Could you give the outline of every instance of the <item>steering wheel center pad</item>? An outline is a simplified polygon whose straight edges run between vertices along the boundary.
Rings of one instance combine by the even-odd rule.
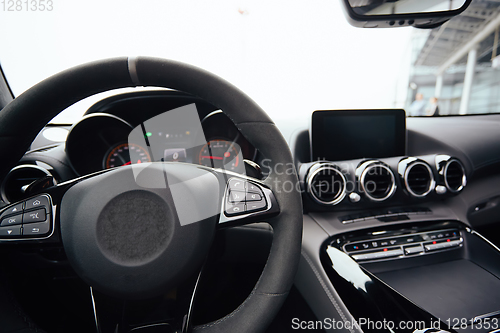
[[[112,295],[122,298],[145,298],[155,296],[176,286],[187,276],[196,273],[209,251],[217,221],[215,214],[194,223],[184,224],[178,218],[185,211],[199,210],[198,216],[203,216],[203,211],[214,211],[220,204],[218,198],[219,183],[216,177],[208,171],[193,166],[153,163],[142,170],[136,179],[131,166],[119,168],[82,181],[71,187],[65,194],[62,201],[60,218],[62,239],[66,253],[74,269],[89,284]],[[179,180],[173,187],[184,199],[174,201],[170,187],[149,189],[139,186],[149,179],[158,179],[157,174],[169,173],[169,180]],[[205,202],[198,206],[200,196],[205,197]],[[194,179],[197,181],[181,181],[185,179]]]

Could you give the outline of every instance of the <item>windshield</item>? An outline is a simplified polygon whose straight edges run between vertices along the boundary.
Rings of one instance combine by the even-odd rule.
[[[311,112],[319,109],[388,108],[405,108],[410,116],[439,115],[500,112],[500,76],[497,69],[498,30],[487,25],[499,18],[499,2],[476,1],[460,16],[433,30],[420,30],[411,28],[387,29],[363,29],[351,27],[344,17],[339,0],[289,1],[128,1],[48,1],[52,5],[44,10],[31,11],[26,8],[0,8],[0,39],[2,46],[0,61],[14,94],[18,95],[41,80],[59,71],[85,62],[114,56],[135,55],[157,56],[186,62],[208,70],[230,81],[254,99],[280,125],[292,128],[308,124]],[[58,123],[74,123],[95,99],[71,108],[52,121]],[[465,48],[479,34],[483,34],[471,47]]]

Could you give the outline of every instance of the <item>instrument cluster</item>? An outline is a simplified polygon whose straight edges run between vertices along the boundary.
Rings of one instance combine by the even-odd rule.
[[[107,169],[134,164],[153,162],[177,162],[197,164],[209,167],[225,169],[236,173],[245,174],[245,165],[244,160],[254,160],[256,156],[256,150],[242,135],[229,118],[219,109],[204,116],[196,114],[195,121],[175,123],[171,121],[158,121],[160,116],[143,120],[138,124],[132,124],[118,116],[108,113],[91,113],[84,117],[72,127],[66,141],[66,153],[72,167],[77,174],[83,175]]]

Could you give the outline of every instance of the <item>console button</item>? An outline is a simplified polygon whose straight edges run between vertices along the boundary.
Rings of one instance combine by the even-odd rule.
[[[261,192],[260,188],[256,185],[253,184],[249,182],[246,183],[246,188],[248,192],[252,192],[261,193]]]
[[[229,181],[229,188],[230,190],[234,190],[245,191],[245,181],[238,179],[234,178]]]
[[[245,201],[245,192],[243,192],[231,190],[229,193],[229,202],[234,203],[242,202]]]
[[[360,245],[362,249],[368,249],[372,246],[369,245],[371,244],[367,242],[365,243],[361,243]]]
[[[261,201],[262,199],[261,195],[257,193],[252,193],[250,192],[245,194],[245,201]]]
[[[398,239],[390,239],[389,241],[390,245],[397,245],[398,243]]]
[[[428,252],[434,251],[442,249],[449,248],[453,247],[460,246],[462,242],[461,240],[455,240],[453,241],[446,241],[444,242],[424,244],[425,250]]]
[[[424,246],[426,251],[428,252],[437,250],[442,248],[441,244],[439,243],[434,244],[430,243],[432,244],[425,244]]]
[[[388,249],[387,251],[383,251],[367,253],[352,255],[353,258],[358,261],[361,260],[366,260],[379,259],[393,257],[404,255],[402,250],[398,248],[399,249]]]
[[[264,210],[267,208],[267,204],[266,204],[265,200],[260,200],[262,201],[247,202],[246,207],[248,212],[253,212],[257,211]]]
[[[244,203],[238,203],[234,204],[226,204],[225,210],[225,214],[229,216],[234,216],[244,214],[246,213],[246,207]]]
[[[446,242],[441,243],[443,244],[443,248],[446,248],[458,246],[462,244],[462,241],[460,240],[456,240],[452,241]]]
[[[28,225],[24,225],[23,228],[23,235],[26,236],[41,235],[45,235],[49,233],[50,229],[50,225],[48,221],[44,222],[32,223]]]
[[[6,217],[1,220],[1,226],[7,226],[21,224],[23,215],[21,214],[17,215],[11,216]]]
[[[4,211],[0,214],[0,219],[1,219],[6,216],[22,213],[23,211],[23,203],[21,203],[10,207]]]
[[[38,210],[27,212],[23,214],[23,223],[27,223],[40,222],[47,220],[46,219],[45,209],[38,209]]]
[[[412,236],[410,235],[407,237],[403,239],[405,239],[405,243],[412,243],[421,242],[423,240],[421,236],[420,235],[416,235]]]
[[[406,245],[408,237],[396,237],[398,238],[393,238],[388,240],[390,245]]]
[[[12,227],[0,227],[0,237],[5,238],[10,238],[10,237],[14,238],[21,235],[21,226],[14,226]]]
[[[418,254],[423,252],[424,251],[424,247],[423,249],[422,245],[417,245],[419,246],[412,246],[406,247],[404,248],[405,254],[406,255]]]
[[[360,245],[356,243],[354,244],[349,244],[345,245],[345,250],[348,252],[357,251],[361,249]]]
[[[48,197],[44,195],[41,195],[26,201],[25,204],[25,210],[27,210],[35,208],[47,207],[48,210],[50,205],[49,202]]]

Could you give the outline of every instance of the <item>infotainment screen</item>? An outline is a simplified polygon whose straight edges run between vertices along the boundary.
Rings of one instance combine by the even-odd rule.
[[[406,155],[406,130],[405,111],[401,109],[390,109],[388,110],[344,110],[316,111],[312,113],[311,136],[311,150],[313,160],[322,160],[337,161],[364,158],[382,158]]]

